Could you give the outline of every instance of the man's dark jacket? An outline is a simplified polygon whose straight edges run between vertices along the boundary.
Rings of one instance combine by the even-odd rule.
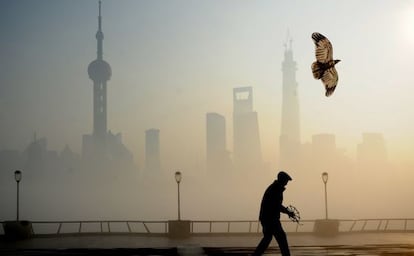
[[[261,204],[259,219],[262,223],[267,223],[277,221],[280,219],[280,212],[286,212],[286,208],[282,205],[283,197],[283,192],[286,188],[280,184],[276,179],[266,190],[263,197]]]

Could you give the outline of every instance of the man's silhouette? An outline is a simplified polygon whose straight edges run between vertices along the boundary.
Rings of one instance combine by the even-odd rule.
[[[271,241],[273,236],[274,236],[279,246],[282,256],[290,256],[290,253],[286,235],[281,224],[280,219],[280,214],[281,212],[293,217],[295,214],[282,205],[283,197],[283,192],[287,184],[292,178],[285,172],[282,171],[278,173],[277,178],[266,190],[263,196],[261,204],[259,219],[262,225],[263,237],[256,249],[253,255],[262,255],[265,251],[269,245]]]

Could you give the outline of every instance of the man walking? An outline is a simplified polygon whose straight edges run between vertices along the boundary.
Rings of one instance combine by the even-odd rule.
[[[290,217],[294,217],[294,213],[290,211],[282,205],[283,197],[283,193],[287,184],[292,179],[285,171],[280,171],[277,176],[277,180],[274,181],[266,190],[263,196],[261,204],[259,219],[262,225],[263,237],[256,249],[253,255],[262,255],[265,251],[269,245],[271,241],[273,236],[274,236],[279,246],[282,256],[290,256],[290,253],[286,235],[281,224],[280,219],[280,214],[281,212],[286,214]]]

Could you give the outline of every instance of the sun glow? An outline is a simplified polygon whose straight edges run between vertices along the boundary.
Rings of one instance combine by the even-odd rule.
[[[404,10],[401,14],[401,28],[404,39],[408,41],[410,44],[414,45],[414,6],[410,7],[412,8],[408,8]]]

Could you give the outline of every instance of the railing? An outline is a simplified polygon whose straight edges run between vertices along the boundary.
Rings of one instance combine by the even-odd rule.
[[[388,219],[370,219],[348,220],[340,220],[340,229],[342,224],[343,232],[414,232],[414,218],[406,218],[408,219],[400,218],[390,218]]]
[[[339,224],[339,232],[345,233],[354,232],[414,232],[414,218],[410,219],[405,219],[395,218],[393,219],[356,219],[358,220],[346,219],[338,220]],[[261,224],[257,221],[191,221],[191,233],[195,234],[199,233],[203,234],[208,233],[214,234],[221,233],[261,233]],[[302,220],[300,225],[290,221],[284,220],[282,223],[287,233],[312,233],[314,229],[315,220]]]
[[[98,220],[96,221],[32,221],[33,231],[35,235],[53,235],[76,234],[117,234],[168,235],[168,221],[149,221],[127,220]],[[339,219],[339,232],[343,233],[356,232],[362,233],[367,232],[414,232],[414,218],[407,219],[397,218],[392,219]],[[258,221],[240,220],[219,220],[215,221],[205,220],[190,221],[190,231],[193,235],[218,234],[254,234],[261,233],[261,226]],[[300,225],[287,220],[282,221],[286,233],[312,233],[315,225],[315,220],[302,220]],[[1,224],[0,234],[4,234],[3,229]]]
[[[221,221],[210,221],[206,220],[204,221],[198,220],[200,221],[191,221],[190,232],[194,234],[248,234],[261,233],[262,230],[260,222],[257,220],[253,221],[249,220],[243,220]],[[315,220],[305,220],[301,221],[301,225],[297,225],[296,223],[286,220],[282,220],[283,225],[288,233],[292,232],[297,233],[312,232],[313,227]],[[312,226],[312,229],[308,230],[310,226]],[[308,228],[299,228],[304,226]]]
[[[118,233],[122,234],[126,233],[137,234],[150,234],[155,235],[159,234],[163,235],[168,233],[168,221],[148,221],[126,220],[94,220],[90,221],[31,221],[34,235],[49,235],[78,234],[111,234]],[[3,228],[0,233],[0,234],[4,234]]]

